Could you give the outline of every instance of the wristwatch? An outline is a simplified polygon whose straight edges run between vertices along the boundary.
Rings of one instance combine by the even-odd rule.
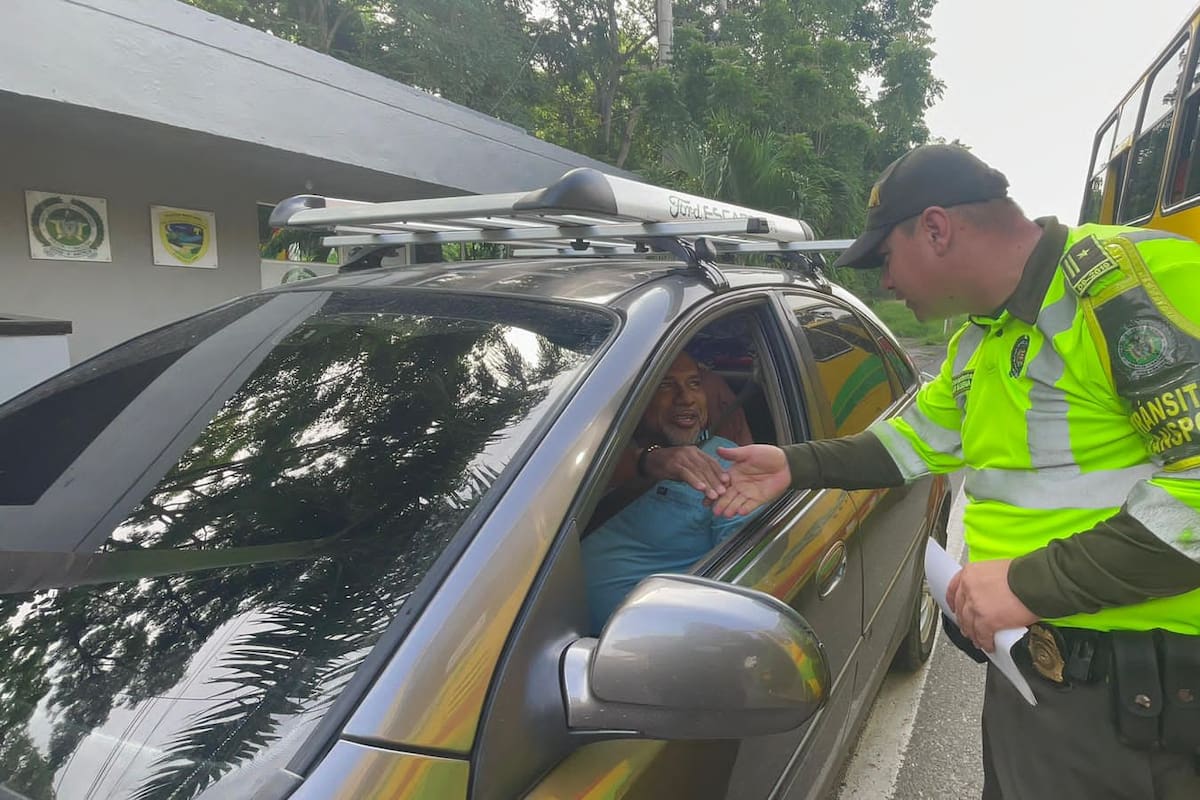
[[[661,449],[661,445],[655,443],[649,445],[642,450],[638,457],[636,466],[638,474],[643,477],[648,477],[645,470],[646,460],[647,456],[652,452],[656,450]]]

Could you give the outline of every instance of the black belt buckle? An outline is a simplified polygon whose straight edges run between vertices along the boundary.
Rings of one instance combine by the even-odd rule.
[[[1063,654],[1065,647],[1060,633],[1051,626],[1035,623],[1029,626],[1029,633],[1026,643],[1033,666],[1040,676],[1057,685],[1065,685],[1064,668],[1066,664]]]

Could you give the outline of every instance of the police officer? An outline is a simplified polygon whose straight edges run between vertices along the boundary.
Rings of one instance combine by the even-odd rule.
[[[922,388],[909,409],[854,436],[783,447],[756,445],[718,451],[731,462],[729,487],[713,505],[718,515],[744,514],[792,487],[875,488],[966,468],[964,528],[971,561],[950,584],[947,597],[967,641],[991,652],[997,629],[1031,626],[1013,652],[1039,700],[1033,707],[989,664],[983,713],[985,800],[1200,798],[1200,351],[1200,244],[1172,234],[1126,227],[1087,225],[1070,229],[1052,218],[1030,220],[1007,195],[1008,179],[959,146],[929,145],[914,149],[888,166],[870,193],[866,230],[838,260],[837,266],[882,268],[881,281],[922,320],[966,313],[969,320],[952,338],[940,374]]]

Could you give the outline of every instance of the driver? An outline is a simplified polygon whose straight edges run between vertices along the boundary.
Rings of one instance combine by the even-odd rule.
[[[613,610],[636,584],[651,573],[686,573],[695,562],[748,521],[748,517],[727,518],[716,516],[704,505],[705,493],[682,481],[662,479],[648,489],[581,540],[592,633],[597,634]],[[716,448],[733,446],[729,439],[708,435],[709,414],[701,367],[684,351],[672,363],[640,420],[636,438],[650,450],[696,445],[703,457],[715,459],[724,470],[729,463],[715,457]]]

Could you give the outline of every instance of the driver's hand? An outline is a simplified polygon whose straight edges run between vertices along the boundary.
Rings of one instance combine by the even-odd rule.
[[[684,482],[701,492],[710,500],[716,500],[725,490],[725,484],[728,479],[717,460],[693,445],[662,447],[647,454],[644,460],[644,470],[645,476],[655,481],[672,480]]]

